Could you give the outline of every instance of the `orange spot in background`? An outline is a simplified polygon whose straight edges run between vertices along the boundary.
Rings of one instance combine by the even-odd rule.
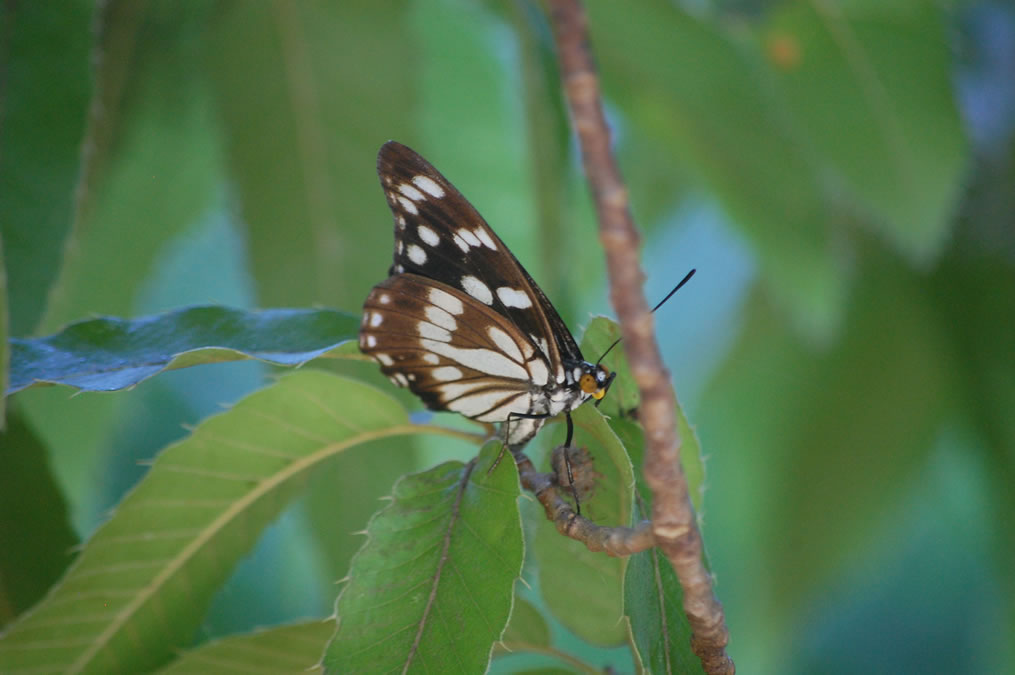
[[[787,34],[773,34],[766,40],[766,52],[769,59],[776,67],[785,70],[794,70],[801,64],[801,52],[800,45],[795,36]]]

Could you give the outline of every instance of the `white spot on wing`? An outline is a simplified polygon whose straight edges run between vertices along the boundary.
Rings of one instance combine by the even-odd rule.
[[[406,387],[408,386],[408,381],[404,374],[397,371],[393,376],[399,386]]]
[[[431,288],[429,291],[429,299],[431,303],[454,315],[461,315],[464,311],[464,307],[460,299],[438,288]]]
[[[377,341],[375,336],[371,334],[372,335],[367,335],[365,340],[367,347],[371,348],[376,347]]]
[[[427,260],[427,254],[421,247],[415,244],[410,244],[407,248],[407,254],[410,260],[419,265],[424,265]]]
[[[458,236],[462,238],[465,242],[474,247],[482,246],[480,241],[473,232],[464,228],[457,229]]]
[[[401,195],[397,195],[397,200],[405,211],[413,215],[418,215],[418,210],[414,203],[409,199]]]
[[[531,404],[530,397],[528,394],[522,394],[517,396],[498,407],[476,418],[478,421],[489,422],[500,422],[508,420],[508,414],[512,412],[519,413],[528,413]]]
[[[383,316],[379,313],[376,312],[371,315],[370,322],[370,326],[375,328],[381,325],[383,318]]]
[[[524,361],[522,355],[515,341],[505,332],[496,326],[488,326],[487,333],[490,338],[504,354],[518,362]]]
[[[439,363],[439,359],[437,355],[430,353],[424,353],[422,358],[424,362],[435,365]]]
[[[446,403],[454,399],[458,398],[475,390],[487,386],[487,383],[480,381],[473,381],[469,382],[451,382],[443,384],[438,387],[442,400]]]
[[[399,226],[399,227],[404,229],[406,226],[406,221],[404,216],[400,214],[397,217],[397,222]]]
[[[453,241],[464,253],[468,253],[470,248],[469,244],[456,234],[457,235],[453,235]]]
[[[387,354],[381,353],[377,353],[372,356],[384,366],[390,366],[394,363],[392,358]]]
[[[487,305],[491,305],[493,297],[492,293],[487,285],[474,276],[469,275],[462,277],[461,282],[463,288],[468,294]]]
[[[432,247],[437,246],[440,242],[440,238],[434,230],[425,225],[418,225],[417,230],[421,240],[426,244]]]
[[[565,374],[562,365],[558,363],[556,377],[556,382],[559,384],[563,383],[565,379]]]
[[[425,315],[430,322],[449,331],[453,331],[457,329],[457,323],[453,316],[441,308],[433,305],[428,305],[425,310]]]
[[[464,366],[492,376],[528,381],[528,371],[522,366],[512,361],[502,354],[492,350],[484,349],[470,349],[454,347],[446,341],[439,341],[425,338],[421,340],[423,348],[434,353],[450,359]]]
[[[532,303],[530,297],[524,291],[516,290],[506,286],[503,286],[497,289],[497,295],[501,302],[507,307],[514,307],[523,309],[531,307]]]
[[[484,228],[480,227],[475,230],[474,232],[478,239],[485,245],[489,248],[493,250],[497,250],[496,244],[489,234]]]
[[[397,188],[404,196],[414,201],[420,201],[424,200],[424,195],[417,189],[411,185],[406,183],[402,183]]]
[[[448,409],[458,412],[470,417],[474,417],[504,404],[506,398],[517,398],[518,394],[505,396],[504,391],[488,391],[471,395],[464,396],[447,404]],[[487,421],[501,421],[506,418],[506,414],[502,419],[491,419]]]
[[[378,299],[379,303],[382,304],[389,304],[390,302],[390,296],[387,294],[382,294]]]
[[[535,359],[527,364],[531,379],[533,383],[539,386],[544,386],[547,384],[549,373],[546,363],[541,359]]]
[[[444,366],[432,370],[431,374],[435,379],[443,381],[452,381],[459,380],[463,377],[463,373],[459,368],[452,366]]]
[[[434,180],[424,175],[417,175],[411,180],[415,185],[425,192],[429,194],[433,197],[439,199],[445,196],[445,192],[441,186]]]
[[[428,338],[432,340],[438,340],[442,343],[450,342],[451,338],[451,333],[440,327],[425,321],[420,321],[417,326],[420,336],[424,338]],[[437,350],[431,350],[439,353],[441,353]]]

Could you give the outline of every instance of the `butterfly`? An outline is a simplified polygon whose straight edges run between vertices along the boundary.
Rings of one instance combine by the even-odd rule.
[[[585,360],[573,336],[539,286],[466,198],[423,157],[400,143],[390,141],[381,147],[377,161],[378,176],[394,218],[394,260],[387,279],[373,287],[365,301],[359,339],[360,350],[380,364],[382,372],[397,386],[407,387],[432,410],[456,412],[480,422],[505,423],[504,442],[514,452],[526,445],[548,419],[564,413],[567,424],[565,447],[569,447],[574,433],[570,413],[588,400],[602,401],[616,374]]]

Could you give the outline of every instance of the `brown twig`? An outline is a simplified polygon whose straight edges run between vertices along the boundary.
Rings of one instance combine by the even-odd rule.
[[[543,506],[547,516],[555,525],[560,533],[583,543],[593,552],[603,552],[616,557],[632,555],[652,547],[655,543],[650,522],[644,521],[634,528],[600,526],[574,512],[571,506],[560,494],[559,482],[554,474],[538,472],[527,456],[517,451],[515,457],[523,487],[533,493]]]
[[[610,135],[602,110],[598,80],[592,58],[587,31],[587,19],[580,0],[548,0],[566,96],[582,150],[584,167],[594,196],[609,275],[611,301],[619,320],[627,356],[641,394],[640,418],[646,435],[645,477],[653,492],[652,527],[656,542],[675,568],[684,593],[684,609],[693,632],[692,646],[707,673],[735,673],[735,666],[725,650],[729,637],[721,605],[712,591],[711,578],[702,561],[702,541],[679,459],[680,443],[676,432],[675,397],[654,336],[653,319],[641,288],[644,277],[638,259],[639,235],[631,218],[627,192],[610,149]]]

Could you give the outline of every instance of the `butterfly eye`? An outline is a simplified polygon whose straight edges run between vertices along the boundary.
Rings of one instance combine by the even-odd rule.
[[[579,380],[579,385],[583,393],[595,395],[600,386],[595,377],[588,373],[584,373]]]

